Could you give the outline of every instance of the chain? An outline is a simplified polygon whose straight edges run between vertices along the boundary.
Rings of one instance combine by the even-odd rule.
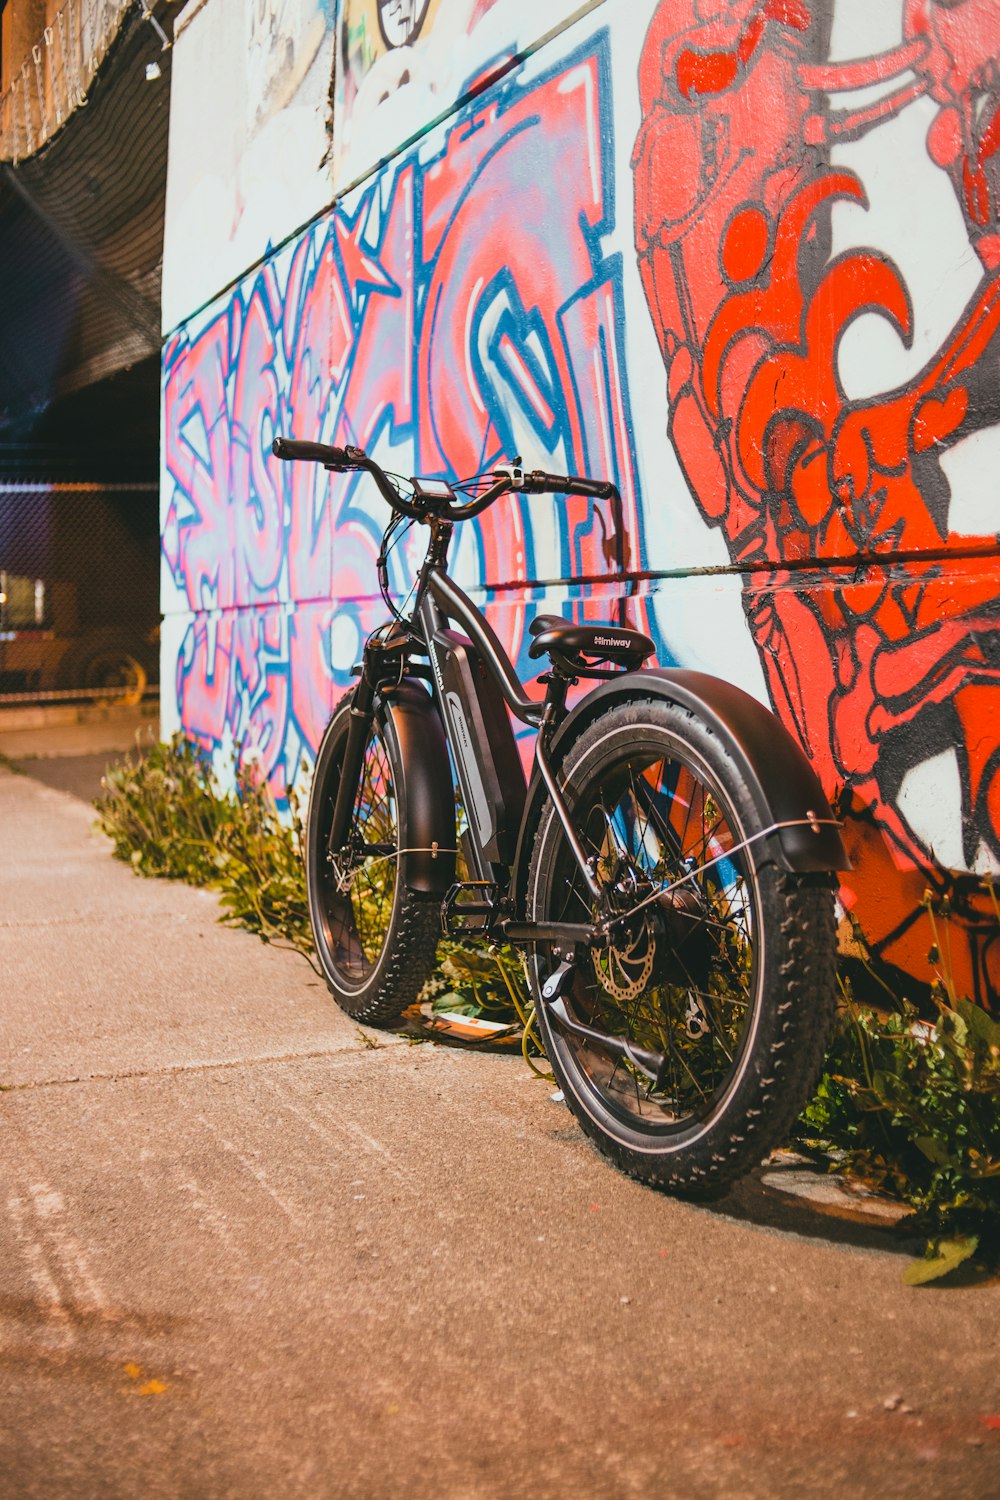
[[[59,34],[62,69],[66,99],[66,109],[67,115],[71,112],[74,102],[74,93],[66,43],[65,15],[63,7],[57,14],[57,25]]]
[[[78,52],[76,45],[71,45],[69,55],[72,59],[71,76],[73,95],[76,105],[80,106],[86,103],[85,93],[81,86]],[[68,0],[65,9],[65,20],[69,30],[71,39],[80,39],[82,23],[79,19],[74,29],[72,22],[72,12],[73,0]],[[63,9],[59,13],[60,24],[62,27],[64,14]],[[79,6],[83,0],[76,0],[79,18]]]
[[[12,80],[10,89],[3,99],[4,112],[9,121],[10,131],[10,143],[9,148],[13,163],[16,167],[19,159],[18,124],[17,114],[18,94],[18,78]],[[7,134],[6,126],[4,132],[5,139]]]

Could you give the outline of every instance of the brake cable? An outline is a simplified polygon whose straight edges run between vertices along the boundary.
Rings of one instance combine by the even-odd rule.
[[[833,818],[819,818],[811,811],[805,818],[777,821],[729,848],[672,882],[662,886],[644,898],[628,911],[620,914],[602,924],[599,930],[608,935],[613,927],[632,918],[647,906],[694,880],[712,867],[783,829],[807,827],[817,834],[824,825],[841,830],[844,824]]]

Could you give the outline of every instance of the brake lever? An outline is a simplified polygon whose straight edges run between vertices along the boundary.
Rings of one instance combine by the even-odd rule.
[[[525,476],[519,456],[512,464],[498,466],[493,472],[494,479],[501,477],[505,478],[511,490],[520,490],[524,488]]]
[[[342,474],[357,471],[360,466],[360,461],[368,459],[365,450],[354,446],[346,446],[343,450],[347,463],[342,464],[329,463],[322,465],[327,472]]]

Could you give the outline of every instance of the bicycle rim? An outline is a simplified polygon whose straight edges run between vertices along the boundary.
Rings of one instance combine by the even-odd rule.
[[[578,783],[573,817],[585,854],[591,859],[602,897],[594,903],[564,838],[546,872],[543,902],[553,919],[575,922],[626,912],[653,893],[677,886],[616,930],[614,940],[581,958],[566,1003],[571,1019],[627,1044],[632,1058],[550,1023],[547,1030],[558,1061],[578,1081],[583,1106],[601,1122],[615,1121],[629,1136],[656,1137],[666,1146],[672,1136],[697,1134],[700,1124],[709,1122],[735,1087],[749,1062],[758,1015],[762,957],[762,911],[755,867],[749,851],[736,848],[746,837],[732,803],[702,760],[669,737],[650,731],[624,748],[587,759],[591,768]]]
[[[354,802],[349,831],[350,864],[348,868],[336,857],[332,860],[325,854],[340,774],[330,774],[316,825],[315,873],[323,942],[330,961],[343,978],[352,984],[362,984],[374,969],[389,937],[397,895],[398,805],[394,777],[386,741],[376,720],[365,750],[362,778]]]

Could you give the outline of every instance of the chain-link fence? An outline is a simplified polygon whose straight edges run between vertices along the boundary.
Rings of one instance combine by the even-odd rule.
[[[158,691],[159,559],[157,486],[151,483],[52,483],[0,481],[0,706],[51,701],[135,702]]]

